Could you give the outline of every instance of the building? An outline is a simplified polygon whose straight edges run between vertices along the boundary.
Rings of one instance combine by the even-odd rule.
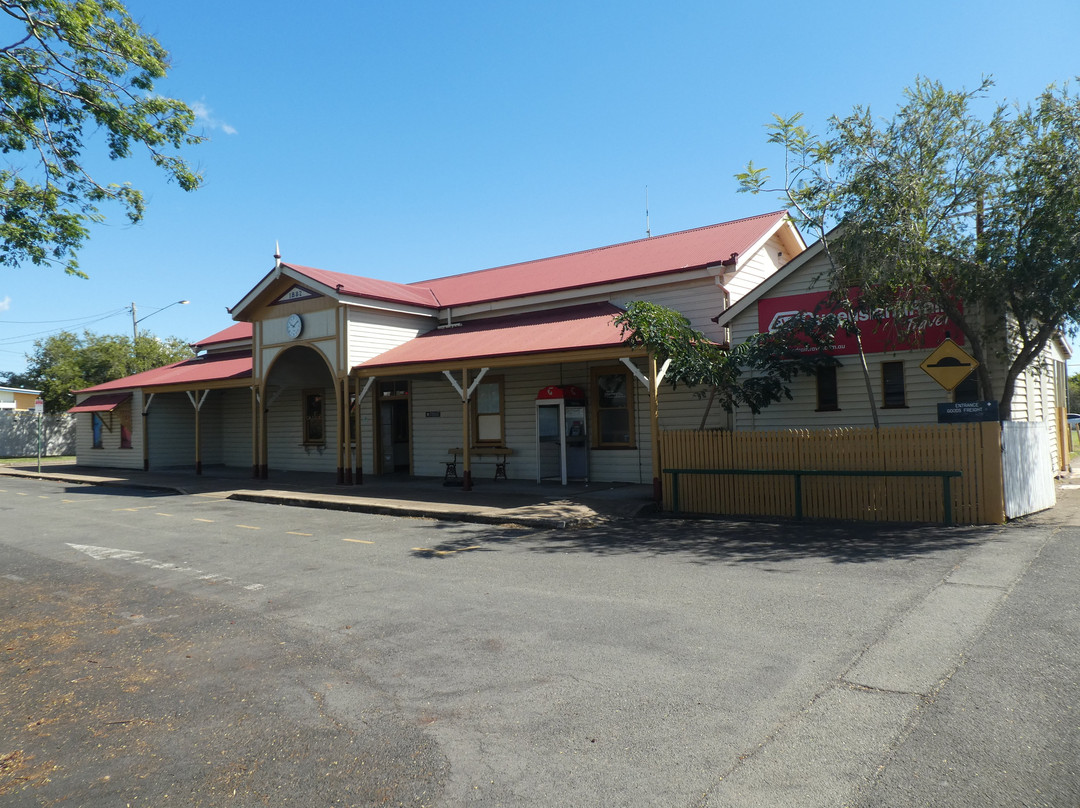
[[[981,391],[974,372],[949,391],[921,367],[947,336],[963,348],[965,336],[940,313],[914,343],[899,344],[885,314],[883,318],[870,320],[860,326],[871,384],[871,393],[881,426],[939,423],[939,405],[995,399],[1001,390]],[[733,414],[730,427],[737,430],[762,430],[799,427],[873,426],[873,418],[856,346],[851,339],[839,341],[833,353],[841,364],[814,377],[795,378],[792,388],[793,400],[778,402],[756,414],[744,409]],[[828,294],[829,265],[822,243],[818,241],[731,306],[720,320],[729,327],[733,345],[769,328],[776,320],[797,312],[811,312]],[[1038,363],[1028,367],[1017,380],[1011,408],[1010,421],[1045,422],[1048,426],[1053,470],[1063,469],[1069,460],[1062,446],[1067,395],[1066,364],[1072,353],[1062,338],[1051,340]],[[990,371],[996,385],[1006,376],[1002,356],[1007,354],[1006,329],[1002,321],[1000,344],[989,346],[996,357]]]
[[[806,249],[802,238],[783,211],[551,258],[407,284],[311,268],[280,261],[230,310],[237,324],[197,344],[197,358],[79,391],[78,462],[132,468],[250,466],[254,475],[265,478],[277,470],[335,472],[340,482],[361,482],[365,474],[448,475],[448,463],[469,485],[473,475],[504,473],[510,478],[565,480],[570,477],[649,484],[657,475],[653,447],[658,428],[698,427],[706,407],[699,391],[664,389],[662,409],[656,400],[662,374],[645,355],[628,349],[611,318],[632,300],[648,300],[682,311],[698,330],[721,342],[727,334],[714,319]],[[726,412],[711,412],[708,427],[728,426]]]
[[[42,391],[15,387],[0,387],[0,411],[34,411],[35,403],[40,396]]]

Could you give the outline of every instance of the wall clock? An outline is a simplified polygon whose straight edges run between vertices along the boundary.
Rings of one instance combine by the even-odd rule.
[[[303,322],[301,316],[294,313],[289,316],[286,323],[287,335],[292,339],[299,337],[303,329]]]

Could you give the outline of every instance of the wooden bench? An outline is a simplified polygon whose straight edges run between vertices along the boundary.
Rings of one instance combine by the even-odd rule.
[[[496,457],[494,480],[507,479],[506,466],[507,458],[514,453],[512,449],[505,447],[484,446],[486,447],[474,447],[470,449],[470,457]],[[446,469],[444,480],[458,480],[458,456],[464,456],[463,448],[450,448],[447,453],[452,456],[452,461],[445,461]]]

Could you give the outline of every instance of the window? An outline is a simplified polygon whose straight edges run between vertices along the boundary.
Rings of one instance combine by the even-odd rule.
[[[976,374],[972,373],[955,387],[953,391],[953,398],[954,402],[975,402],[980,401],[978,378]]]
[[[103,448],[103,421],[99,413],[93,411],[92,416],[92,440],[93,438],[92,448],[99,449]]]
[[[504,445],[504,411],[503,384],[501,378],[485,377],[475,391],[473,401],[473,440],[475,444],[486,445]]]
[[[628,369],[598,368],[592,370],[592,390],[596,402],[594,438],[596,447],[630,447],[634,445],[633,390],[632,384],[633,379]]]
[[[303,415],[303,444],[325,444],[324,397],[324,390],[310,390],[304,392],[302,397]]]
[[[132,449],[132,431],[131,427],[132,413],[131,403],[129,399],[122,404],[117,410],[120,424],[120,443],[119,448],[124,449]]]
[[[904,372],[904,363],[900,361],[882,362],[881,369],[883,401],[883,408],[901,408],[906,407]]]
[[[816,373],[817,399],[817,411],[836,411],[840,409],[838,405],[837,374],[837,366],[819,367]]]

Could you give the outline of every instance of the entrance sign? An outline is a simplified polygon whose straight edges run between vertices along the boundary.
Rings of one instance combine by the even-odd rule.
[[[973,402],[938,403],[938,423],[960,423],[994,421],[999,421],[998,401],[980,401]]]
[[[951,339],[947,338],[919,365],[921,369],[929,375],[947,391],[951,391],[965,379],[979,366],[979,362],[965,351]]]

